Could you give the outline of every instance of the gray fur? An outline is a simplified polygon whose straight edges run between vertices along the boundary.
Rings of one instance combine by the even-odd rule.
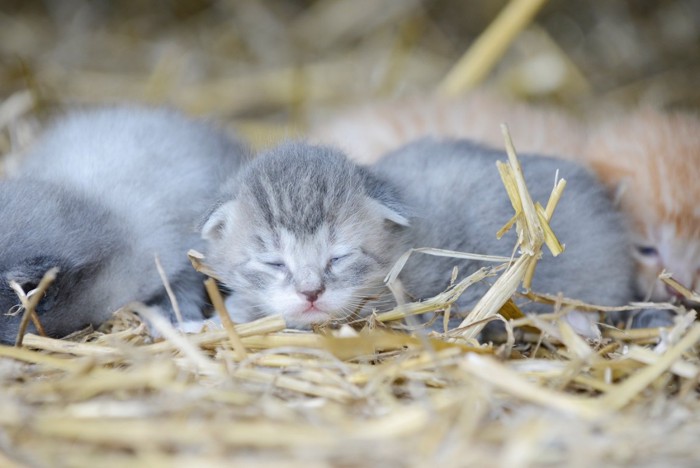
[[[214,188],[221,184],[223,175],[236,171],[246,153],[245,148],[203,122],[191,120],[174,111],[133,106],[124,106],[72,112],[60,118],[31,150],[15,179],[0,183],[0,293],[0,310],[6,312],[19,302],[8,282],[13,279],[31,289],[49,268],[57,265],[60,270],[56,281],[39,304],[40,321],[51,336],[62,336],[89,324],[97,325],[107,319],[113,311],[131,301],[140,301],[161,306],[168,312],[172,311],[154,263],[155,254],[159,257],[186,319],[200,319],[205,300],[200,276],[191,267],[186,256],[187,249],[204,247],[196,231],[198,218],[213,201]],[[0,341],[11,342],[16,336],[19,317],[4,314],[0,315]]]
[[[517,240],[514,228],[500,240],[496,240],[496,233],[514,213],[496,168],[496,160],[507,161],[505,152],[484,148],[466,140],[444,141],[424,139],[396,151],[381,160],[374,168],[391,183],[404,188],[405,199],[421,214],[411,220],[414,246],[435,247],[466,252],[510,256]],[[567,186],[552,219],[551,228],[566,248],[561,256],[553,257],[546,249],[537,267],[532,287],[535,292],[554,294],[562,292],[565,296],[599,305],[623,305],[633,298],[633,266],[620,213],[616,211],[599,182],[583,168],[571,162],[533,155],[521,155],[520,159],[526,181],[533,199],[545,205],[553,187],[556,170],[567,182]],[[452,267],[457,266],[463,277],[484,266],[478,262],[421,255],[411,259],[400,277],[406,290],[415,297],[426,298],[446,288]],[[485,292],[487,284],[480,284],[467,290],[457,303],[463,311],[468,310]],[[525,309],[536,311],[547,310],[544,306],[530,304]]]
[[[207,258],[221,280],[234,291],[228,307],[236,320],[245,321],[270,313],[284,314],[290,326],[299,327],[308,326],[310,314],[303,314],[305,291],[322,291],[320,305],[335,317],[348,315],[358,308],[362,298],[386,292],[383,287],[382,279],[397,257],[409,247],[401,241],[404,230],[405,214],[395,189],[379,180],[366,169],[355,165],[336,150],[293,142],[281,146],[257,158],[233,180],[227,201],[214,211],[204,227],[203,234],[210,242]]]
[[[335,150],[298,143],[286,144],[260,157],[235,179],[227,201],[214,212],[202,233],[210,241],[208,259],[223,281],[234,290],[230,303],[235,319],[246,320],[269,313],[285,314],[289,326],[304,327],[324,318],[340,318],[362,305],[361,297],[380,296],[381,300],[364,304],[364,311],[391,307],[382,280],[399,256],[410,247],[432,247],[478,253],[510,256],[515,242],[514,232],[499,241],[494,236],[513,213],[494,163],[506,155],[465,141],[444,141],[422,140],[390,154],[372,168],[356,166]],[[534,198],[546,204],[558,168],[569,183],[551,224],[562,242],[567,243],[567,251],[557,259],[546,253],[536,272],[534,289],[541,292],[558,293],[599,304],[614,305],[625,303],[631,298],[632,261],[628,256],[622,224],[600,185],[584,170],[573,163],[534,156],[520,158]],[[418,300],[432,296],[447,288],[452,268],[458,266],[462,277],[481,266],[478,262],[417,255],[409,261],[400,277],[407,293]],[[307,303],[300,285],[307,277],[320,293],[318,304],[327,314],[310,314],[302,312]],[[485,284],[468,290],[457,305],[465,313],[485,291]],[[359,253],[334,264],[331,260],[336,243],[342,251],[351,248]],[[326,231],[346,231],[343,239],[320,234]],[[277,270],[264,262],[272,257],[271,263],[284,263]]]

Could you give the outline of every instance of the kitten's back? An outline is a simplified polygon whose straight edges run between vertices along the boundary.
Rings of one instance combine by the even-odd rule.
[[[27,154],[17,177],[0,185],[0,197],[7,202],[0,210],[4,222],[0,252],[9,252],[0,262],[0,304],[5,310],[16,303],[16,295],[8,288],[9,281],[20,277],[28,285],[35,285],[46,270],[57,265],[61,268],[52,293],[56,307],[42,312],[42,323],[52,336],[60,336],[88,324],[99,324],[118,308],[132,301],[140,301],[163,307],[165,313],[173,313],[155,264],[158,256],[177,299],[185,319],[201,319],[205,301],[201,275],[193,270],[185,254],[190,248],[203,249],[203,244],[196,227],[206,208],[212,204],[222,179],[236,171],[246,158],[246,148],[208,125],[173,111],[133,106],[120,106],[72,112],[57,120]],[[14,339],[16,317],[4,317],[0,326],[0,340]]]
[[[197,222],[211,202],[216,191],[227,175],[236,172],[244,159],[245,148],[206,123],[188,118],[178,112],[162,108],[147,108],[134,105],[102,108],[71,112],[56,121],[45,133],[38,144],[31,148],[18,174],[66,187],[108,208],[128,224],[138,242],[134,246],[152,262],[153,253],[162,251],[164,263],[172,262],[169,252],[176,247],[181,255],[183,235],[192,241],[192,247],[201,247],[195,232]]]
[[[385,157],[376,165],[376,169],[395,185],[404,188],[404,195],[420,214],[412,222],[415,247],[435,247],[477,253],[510,256],[516,241],[514,230],[498,241],[495,234],[514,214],[497,170],[495,161],[508,159],[504,152],[487,149],[468,141],[440,141],[425,139],[409,145]],[[584,169],[570,162],[538,156],[521,155],[520,159],[533,200],[546,204],[554,184],[556,171],[569,182],[553,217],[552,228],[567,250],[556,259],[547,251],[538,266],[532,288],[538,292],[555,293],[562,292],[567,296],[603,305],[619,305],[631,300],[631,262],[621,220],[599,183]],[[474,262],[448,261],[440,258],[421,256],[410,264],[403,281],[423,298],[430,288],[434,294],[440,283],[444,288],[452,266],[460,266],[463,275],[477,268]],[[477,289],[466,294],[465,303],[474,302]]]
[[[21,168],[20,175],[46,180],[78,190],[117,210],[127,210],[130,216],[137,210],[147,211],[152,216],[161,216],[149,209],[150,202],[161,207],[175,206],[179,215],[185,210],[189,213],[198,213],[206,204],[207,194],[215,191],[227,176],[238,169],[243,160],[231,154],[245,154],[246,149],[204,122],[190,119],[178,112],[162,108],[147,108],[133,105],[71,112],[57,120],[43,135],[39,144],[32,147]]]

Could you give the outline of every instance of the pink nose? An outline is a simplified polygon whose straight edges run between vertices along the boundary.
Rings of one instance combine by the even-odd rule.
[[[321,288],[313,290],[307,291],[300,291],[299,293],[302,295],[306,297],[307,301],[308,301],[312,303],[316,301],[320,295],[324,292],[325,288],[321,287]]]

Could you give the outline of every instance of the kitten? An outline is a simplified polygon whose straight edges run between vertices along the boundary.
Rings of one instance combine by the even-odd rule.
[[[415,96],[394,101],[368,105],[349,111],[314,126],[310,132],[310,140],[324,144],[335,145],[345,150],[350,158],[360,163],[371,164],[385,154],[419,138],[427,136],[471,139],[494,148],[502,149],[504,144],[500,126],[504,121],[509,124],[512,136],[518,150],[524,153],[530,152],[543,155],[580,154],[585,140],[585,132],[574,118],[562,111],[547,107],[539,107],[513,102],[486,91],[474,91],[465,97],[447,99],[434,96]]]
[[[27,293],[34,288],[47,270],[58,266],[58,276],[39,304],[37,312],[41,323],[50,336],[62,336],[90,324],[97,325],[109,318],[112,312],[134,300],[160,306],[172,316],[172,309],[153,260],[158,256],[176,296],[185,319],[200,319],[205,300],[201,276],[193,271],[186,256],[187,249],[202,247],[196,228],[199,217],[213,201],[212,188],[220,185],[223,175],[236,171],[246,152],[244,147],[202,122],[191,120],[174,111],[125,106],[74,112],[59,119],[30,150],[15,178],[0,182],[0,311],[0,341],[14,342],[21,314],[8,314],[18,309],[18,298],[8,284],[14,279]]]
[[[226,303],[235,321],[243,322],[270,314],[284,315],[289,327],[304,328],[311,324],[349,315],[369,297],[386,296],[383,278],[399,256],[409,248],[406,228],[408,219],[397,189],[374,176],[368,169],[355,165],[334,149],[289,142],[257,157],[230,182],[221,202],[203,226],[202,235],[209,243],[207,260],[224,284],[233,289],[233,293]]]
[[[665,113],[649,109],[643,109],[616,120],[602,122],[592,131],[584,152],[585,160],[610,189],[618,192],[621,207],[628,215],[632,239],[635,246],[634,256],[638,264],[637,286],[641,296],[657,301],[668,301],[678,294],[656,278],[663,269],[672,273],[673,277],[688,288],[700,291],[700,218],[698,181],[700,177],[700,117],[691,114]]]
[[[287,143],[259,157],[233,179],[232,187],[203,227],[203,237],[209,241],[208,262],[233,293],[228,303],[235,320],[246,321],[267,314],[283,314],[289,326],[301,328],[330,319],[344,318],[356,310],[386,309],[392,306],[383,279],[400,255],[410,247],[432,247],[469,252],[510,256],[515,242],[515,232],[498,241],[494,235],[514,215],[494,162],[507,159],[505,153],[488,149],[467,141],[438,141],[427,139],[407,146],[381,160],[374,169],[352,164],[339,150],[300,143]],[[556,169],[570,182],[553,219],[552,227],[568,250],[557,259],[546,254],[538,266],[533,287],[537,291],[568,296],[604,305],[624,305],[631,297],[631,265],[621,221],[602,189],[592,176],[573,163],[536,156],[522,156],[522,163],[534,197],[544,203],[550,194]],[[409,296],[420,299],[435,295],[447,288],[454,265],[466,276],[482,265],[478,262],[437,257],[414,256],[399,276]],[[485,292],[486,284],[468,289],[456,306],[465,314]]]
[[[533,152],[575,161],[588,166],[607,186],[612,196],[620,195],[621,208],[629,220],[630,237],[637,268],[637,300],[673,301],[678,294],[656,278],[664,268],[689,288],[698,290],[700,281],[700,221],[694,207],[697,196],[693,196],[691,184],[700,162],[700,117],[684,114],[666,114],[649,109],[633,112],[625,118],[594,123],[578,122],[564,112],[514,103],[480,91],[458,99],[449,101],[429,96],[370,106],[347,113],[312,129],[312,137],[318,141],[338,144],[348,149],[350,157],[362,162],[374,162],[385,152],[399,147],[403,143],[428,135],[469,137],[496,148],[503,145],[498,123],[508,122],[517,149],[522,152]],[[671,314],[650,311],[645,313],[651,321],[640,322],[642,315],[635,316],[635,326],[668,326],[672,321]]]

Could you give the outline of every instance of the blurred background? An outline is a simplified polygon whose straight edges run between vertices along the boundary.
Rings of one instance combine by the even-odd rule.
[[[238,130],[262,147],[283,136],[303,132],[309,123],[345,106],[404,95],[433,92],[473,42],[509,2],[501,0],[160,0],[154,1],[0,0],[0,153],[12,152],[30,137],[33,118],[47,115],[47,111],[68,105],[128,101],[172,104],[194,114],[209,115]],[[641,103],[665,107],[699,108],[700,100],[700,0],[552,0],[547,2],[486,75],[484,83],[518,99],[553,101],[579,113],[600,105],[634,106]]]

